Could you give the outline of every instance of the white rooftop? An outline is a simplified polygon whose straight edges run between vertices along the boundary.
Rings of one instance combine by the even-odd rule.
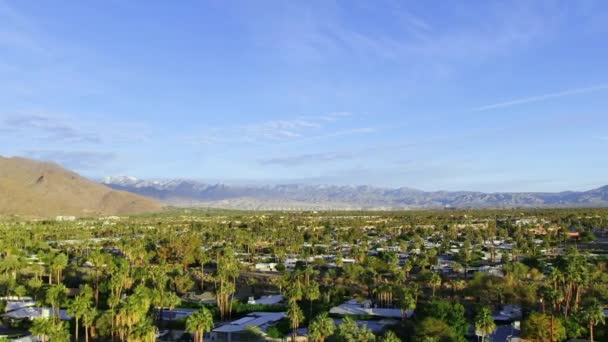
[[[31,307],[36,306],[36,302],[30,299],[23,299],[19,300],[10,300],[6,302],[5,311],[6,312],[8,312],[16,310],[25,307]]]
[[[338,306],[331,308],[330,311],[331,314],[346,315],[365,315],[382,317],[393,318],[402,318],[402,312],[400,309],[382,308],[374,308],[370,307],[369,302],[360,303],[355,300],[350,300]],[[412,316],[414,312],[411,310],[407,310],[406,315],[408,318]]]
[[[251,300],[253,297],[247,302],[250,304],[257,304],[270,305],[274,305],[280,303],[285,298],[281,295],[266,295],[268,296],[263,296],[260,298]]]
[[[13,319],[27,319],[31,320],[42,317],[48,317],[54,314],[54,310],[52,308],[32,307],[22,307],[15,310],[2,314],[1,317]],[[60,316],[61,320],[69,320],[73,317],[67,314],[66,310],[60,310]]]
[[[221,326],[213,330],[213,332],[237,332],[246,330],[248,327],[253,326],[260,327],[263,331],[271,324],[276,322],[286,317],[285,312],[254,312],[245,317]]]

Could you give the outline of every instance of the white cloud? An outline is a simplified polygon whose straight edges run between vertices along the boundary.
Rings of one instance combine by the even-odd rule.
[[[301,116],[291,119],[272,120],[228,127],[217,127],[205,128],[200,134],[188,136],[185,140],[192,143],[207,145],[214,144],[239,143],[276,142],[289,141],[299,139],[312,139],[358,133],[365,133],[370,131],[370,128],[359,128],[343,130],[335,127],[339,121],[344,120],[350,117],[352,113],[346,112],[337,112],[319,116]]]
[[[101,138],[96,132],[84,129],[71,124],[60,118],[37,114],[28,114],[26,115],[12,115],[0,122],[0,126],[5,132],[23,136],[37,137],[39,139],[57,142],[80,143],[101,143]]]
[[[83,144],[95,144],[93,145],[112,143],[141,142],[149,140],[151,134],[146,124],[122,121],[105,122],[102,126],[94,117],[87,120],[78,118],[87,115],[68,115],[48,114],[52,112],[44,111],[34,111],[16,114],[0,114],[0,132],[6,135],[12,135],[17,141],[21,139],[42,142],[47,144],[52,143],[63,146],[74,143]]]
[[[507,5],[488,3],[478,7],[474,13],[459,12],[461,6],[455,6],[452,17],[446,18],[444,25],[434,28],[424,16],[396,3],[360,8],[356,5],[341,6],[324,2],[320,9],[309,3],[287,3],[277,11],[290,20],[268,20],[260,23],[249,17],[251,34],[263,44],[272,46],[292,60],[321,61],[344,58],[381,59],[396,61],[406,59],[411,66],[415,63],[431,64],[437,61],[450,61],[456,59],[482,59],[498,54],[510,53],[516,48],[528,46],[540,37],[545,37],[552,33],[561,18],[559,10],[550,4],[523,2]],[[363,14],[383,21],[383,26],[372,26],[356,24],[343,19]]]

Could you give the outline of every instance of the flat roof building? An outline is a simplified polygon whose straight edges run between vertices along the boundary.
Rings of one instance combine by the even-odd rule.
[[[259,328],[264,334],[268,328],[286,317],[285,312],[253,312],[244,317],[224,325],[212,330],[210,334],[210,341],[229,342],[245,342],[251,339],[248,329],[253,328]]]

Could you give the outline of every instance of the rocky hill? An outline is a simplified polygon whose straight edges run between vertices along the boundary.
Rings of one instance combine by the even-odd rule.
[[[52,163],[42,162],[21,158],[8,158],[0,157],[0,215],[18,215],[44,217],[50,217],[58,215],[71,215],[75,216],[96,215],[118,215],[147,213],[161,210],[161,204],[155,200],[127,192],[114,190],[96,182],[92,181]]]

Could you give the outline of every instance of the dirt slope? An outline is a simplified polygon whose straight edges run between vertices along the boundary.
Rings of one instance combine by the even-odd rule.
[[[126,192],[113,190],[105,186],[87,179],[54,163],[42,162],[17,157],[9,158],[0,157],[0,215],[27,215],[45,217],[60,215],[90,216],[99,215],[121,215],[147,213],[161,210],[161,205],[152,199]]]

